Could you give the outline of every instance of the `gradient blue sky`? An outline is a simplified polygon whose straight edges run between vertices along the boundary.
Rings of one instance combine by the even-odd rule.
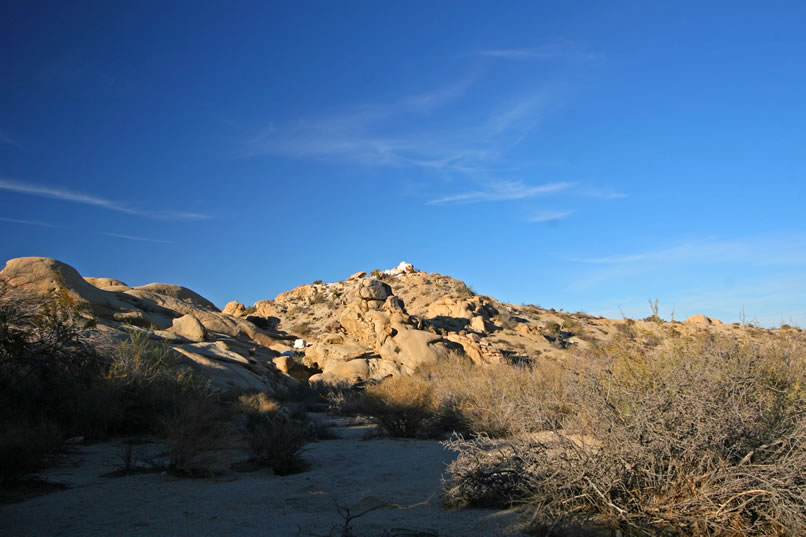
[[[680,319],[699,311],[732,323],[741,317],[772,327],[784,322],[806,327],[806,31],[806,3],[792,1],[596,2],[106,2],[21,1],[0,2],[0,257],[49,256],[74,265],[83,275],[114,277],[134,286],[156,281],[186,285],[222,306],[232,298],[248,304],[312,280],[338,281],[355,271],[388,268],[405,259],[421,269],[462,278],[480,292],[506,300],[616,317],[650,315],[647,298],[659,298],[661,317]]]

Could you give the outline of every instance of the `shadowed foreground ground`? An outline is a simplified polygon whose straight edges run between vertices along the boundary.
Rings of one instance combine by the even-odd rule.
[[[274,536],[341,535],[342,518],[337,513],[334,500],[356,513],[379,504],[390,503],[413,505],[432,498],[426,503],[407,510],[381,509],[353,521],[353,532],[359,536],[378,536],[395,528],[426,531],[441,537],[486,537],[496,535],[520,535],[508,528],[515,523],[515,513],[490,510],[470,509],[449,511],[442,508],[439,496],[440,477],[445,465],[454,455],[432,440],[362,439],[367,428],[352,427],[338,430],[343,438],[312,443],[304,458],[313,463],[310,471],[290,476],[274,476],[269,469],[210,479],[180,479],[164,474],[143,474],[120,477],[101,477],[120,465],[119,444],[106,443],[83,447],[67,462],[46,472],[47,479],[68,484],[71,488],[17,503],[0,506],[0,536],[126,536],[145,535],[196,536],[200,535],[235,536]]]

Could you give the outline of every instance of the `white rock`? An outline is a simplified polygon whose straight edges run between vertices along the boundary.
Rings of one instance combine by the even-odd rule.
[[[413,273],[417,272],[413,265],[404,261],[402,261],[397,267],[384,271],[384,275],[385,274],[392,276],[397,276],[403,274],[409,273]]]

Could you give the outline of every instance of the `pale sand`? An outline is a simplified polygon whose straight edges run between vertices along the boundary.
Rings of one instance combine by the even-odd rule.
[[[101,476],[120,467],[119,443],[105,443],[81,447],[71,461],[45,472],[46,478],[68,484],[71,488],[31,499],[21,503],[0,506],[0,536],[204,536],[341,536],[341,522],[333,501],[352,509],[353,514],[382,503],[411,505],[430,500],[425,504],[407,510],[380,509],[355,520],[352,525],[355,536],[377,537],[396,528],[428,530],[442,537],[483,537],[499,535],[524,535],[510,528],[517,523],[517,515],[510,511],[471,509],[449,510],[440,505],[440,478],[445,466],[455,456],[433,440],[362,439],[367,428],[350,427],[339,431],[343,438],[312,443],[304,457],[313,464],[310,471],[290,476],[276,476],[269,470],[232,474],[214,479],[188,479],[153,473],[114,478]]]

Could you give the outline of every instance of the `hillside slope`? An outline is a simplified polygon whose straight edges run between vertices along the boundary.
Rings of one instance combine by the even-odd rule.
[[[12,258],[0,273],[5,291],[25,292],[48,296],[65,291],[97,321],[97,329],[123,339],[133,332],[147,333],[150,338],[166,343],[188,363],[208,375],[215,386],[271,391],[299,381],[314,380],[352,383],[378,380],[390,375],[407,374],[422,365],[434,363],[452,354],[465,355],[476,364],[563,361],[570,355],[599,350],[617,334],[626,334],[649,346],[661,345],[670,338],[690,336],[702,330],[752,335],[760,329],[723,324],[699,314],[686,322],[597,318],[583,313],[569,313],[527,305],[505,304],[492,297],[476,295],[465,283],[442,274],[421,272],[405,262],[394,269],[369,275],[361,271],[339,282],[306,284],[249,307],[231,301],[221,312],[203,296],[178,285],[155,283],[134,287],[108,277],[81,277],[74,268],[50,258]]]

